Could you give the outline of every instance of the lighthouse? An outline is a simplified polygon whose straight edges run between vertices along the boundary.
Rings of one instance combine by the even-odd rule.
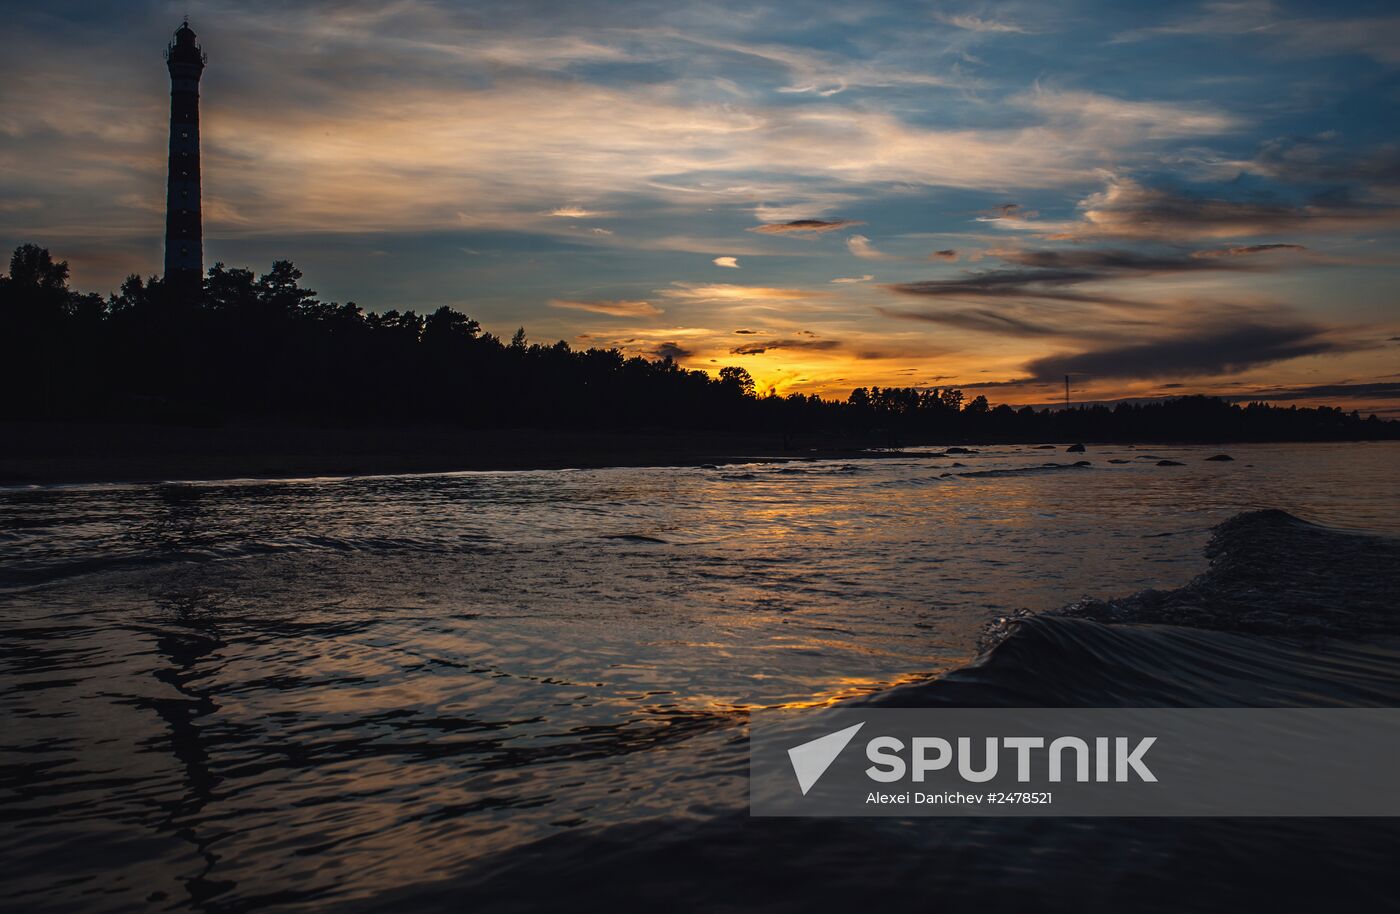
[[[187,20],[175,32],[165,56],[171,80],[171,105],[164,274],[166,288],[176,302],[193,302],[201,295],[203,270],[201,207],[199,121],[199,84],[206,59]]]

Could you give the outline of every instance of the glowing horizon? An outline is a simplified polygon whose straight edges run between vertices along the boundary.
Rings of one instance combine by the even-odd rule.
[[[956,386],[1010,404],[1058,403],[1068,373],[1078,401],[1202,392],[1400,414],[1400,326],[1395,295],[1400,234],[1400,161],[1392,83],[1400,63],[1400,18],[1363,3],[1317,9],[1251,0],[1129,11],[1105,4],[806,4],[796,11],[719,4],[665,11],[623,3],[555,5],[313,3],[292,9],[213,1],[186,4],[210,61],[201,86],[206,266],[218,261],[264,271],[274,258],[292,258],[323,297],[380,310],[455,306],[504,338],[523,325],[532,338],[673,358],[689,369],[747,368],[762,389],[843,397],[855,386]],[[73,286],[107,293],[129,272],[159,272],[169,82],[159,55],[186,7],[68,3],[44,10],[5,2],[12,46],[4,61],[0,243],[40,242],[73,266]]]

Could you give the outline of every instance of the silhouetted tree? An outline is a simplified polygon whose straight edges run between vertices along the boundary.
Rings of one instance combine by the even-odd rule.
[[[548,345],[529,342],[523,327],[505,344],[465,314],[444,305],[425,317],[396,309],[367,314],[354,303],[325,302],[301,285],[302,273],[289,261],[276,261],[265,275],[216,263],[208,271],[199,302],[168,302],[161,279],[130,275],[107,300],[68,289],[68,266],[37,245],[18,246],[0,283],[0,413],[7,417],[100,417],[203,422],[238,416],[347,422],[433,422],[459,425],[612,428],[677,427],[764,431],[882,434],[890,441],[1201,440],[1400,438],[1400,424],[1328,407],[1303,409],[1255,403],[1240,406],[1207,396],[1062,410],[992,407],[984,394],[966,403],[958,388],[856,388],[844,402],[799,394],[755,396],[755,381],[742,366],[724,366],[716,377],[680,367],[673,358],[647,359],[608,349],[573,350],[564,340]]]

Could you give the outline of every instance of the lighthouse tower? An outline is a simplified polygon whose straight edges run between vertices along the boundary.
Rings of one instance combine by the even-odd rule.
[[[166,286],[175,301],[192,302],[201,295],[203,270],[201,211],[199,120],[199,83],[206,59],[189,24],[186,20],[176,32],[167,50],[166,58],[172,84],[164,274]]]

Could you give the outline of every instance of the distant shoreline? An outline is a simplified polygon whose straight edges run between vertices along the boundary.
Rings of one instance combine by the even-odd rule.
[[[527,429],[461,429],[422,427],[329,427],[235,424],[211,427],[130,423],[69,422],[0,422],[0,486],[373,475],[467,471],[514,471],[624,467],[697,466],[781,461],[883,459],[903,456],[898,447],[936,446],[941,447],[1048,443],[891,439],[885,435],[784,435],[665,430],[616,432]],[[1226,445],[1234,442],[1141,441],[1145,445]],[[1072,442],[1049,442],[1062,452]]]
[[[473,471],[588,469],[614,467],[723,465],[747,462],[828,459],[874,459],[891,456],[884,437],[794,436],[785,443],[782,434],[757,435],[668,430],[615,432],[524,429],[464,429],[409,427],[332,427],[241,425],[206,427],[124,423],[0,422],[0,485],[7,486],[249,478],[284,478]]]

